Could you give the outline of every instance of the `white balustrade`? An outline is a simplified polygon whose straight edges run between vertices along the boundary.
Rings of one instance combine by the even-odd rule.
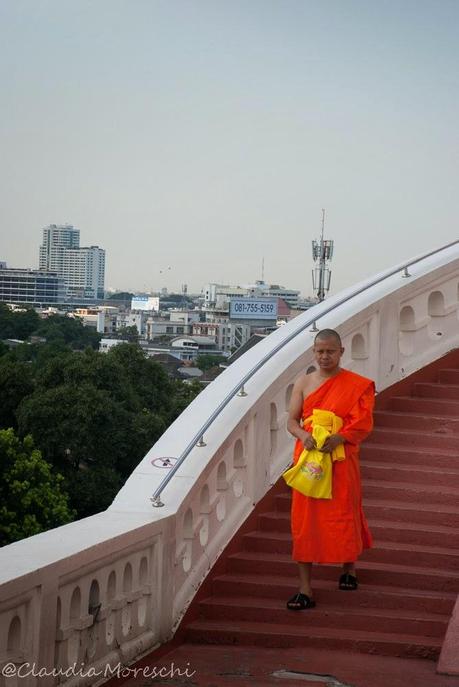
[[[199,395],[140,462],[107,511],[16,543],[0,549],[0,664],[32,669],[35,674],[0,678],[4,687],[46,687],[53,684],[88,685],[110,676],[118,664],[126,665],[171,637],[203,579],[242,523],[289,463],[294,442],[286,430],[287,410],[295,377],[314,366],[312,347],[314,333],[306,329],[268,361],[245,385],[246,396],[234,396],[205,434],[205,446],[194,448],[162,495],[164,507],[153,508],[149,498],[171,466],[167,458],[176,458],[224,397],[262,357],[311,316],[310,310],[276,331],[239,359]],[[379,392],[459,345],[459,247],[453,246],[408,268],[411,276],[403,279],[401,272],[366,290],[326,315],[320,314],[343,294],[333,297],[313,309],[319,328],[332,327],[341,333],[345,350],[343,366],[374,379]]]

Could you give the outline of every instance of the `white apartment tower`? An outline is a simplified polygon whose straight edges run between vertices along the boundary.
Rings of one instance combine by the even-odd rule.
[[[64,280],[66,288],[67,298],[103,298],[104,294],[105,266],[105,250],[96,246],[80,247],[80,230],[70,225],[53,225],[43,228],[43,242],[40,247],[39,262],[40,270],[57,272]]]

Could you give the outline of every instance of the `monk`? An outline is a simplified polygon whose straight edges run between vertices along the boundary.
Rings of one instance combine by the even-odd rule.
[[[372,538],[362,509],[359,461],[359,444],[372,430],[372,413],[374,402],[374,382],[340,367],[340,360],[344,351],[339,334],[332,329],[324,329],[317,334],[314,343],[314,354],[318,369],[310,374],[303,374],[295,383],[291,398],[287,428],[296,439],[294,454],[295,465],[304,448],[310,450],[316,447],[309,423],[303,426],[303,421],[310,417],[314,408],[331,411],[344,421],[339,432],[328,437],[321,450],[331,454],[340,444],[344,445],[345,458],[332,464],[332,499],[319,499],[306,496],[292,488],[291,522],[293,542],[293,559],[298,562],[300,583],[300,590],[286,603],[289,610],[301,610],[314,607],[315,603],[311,586],[312,563],[338,563],[344,566],[339,581],[339,590],[356,590],[358,585],[355,567],[355,562],[364,549],[372,546]]]

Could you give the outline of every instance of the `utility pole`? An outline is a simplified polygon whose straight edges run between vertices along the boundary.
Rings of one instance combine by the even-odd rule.
[[[319,302],[323,301],[330,288],[331,272],[329,265],[333,255],[333,240],[324,240],[325,209],[322,209],[322,221],[320,241],[312,240],[312,255],[315,266],[312,271],[313,289],[316,293]]]

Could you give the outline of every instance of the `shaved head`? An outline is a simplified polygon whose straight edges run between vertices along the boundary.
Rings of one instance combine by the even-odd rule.
[[[319,331],[314,340],[314,347],[318,341],[322,341],[330,339],[334,339],[336,341],[340,348],[342,348],[342,343],[340,335],[335,330],[331,329],[324,329]]]

